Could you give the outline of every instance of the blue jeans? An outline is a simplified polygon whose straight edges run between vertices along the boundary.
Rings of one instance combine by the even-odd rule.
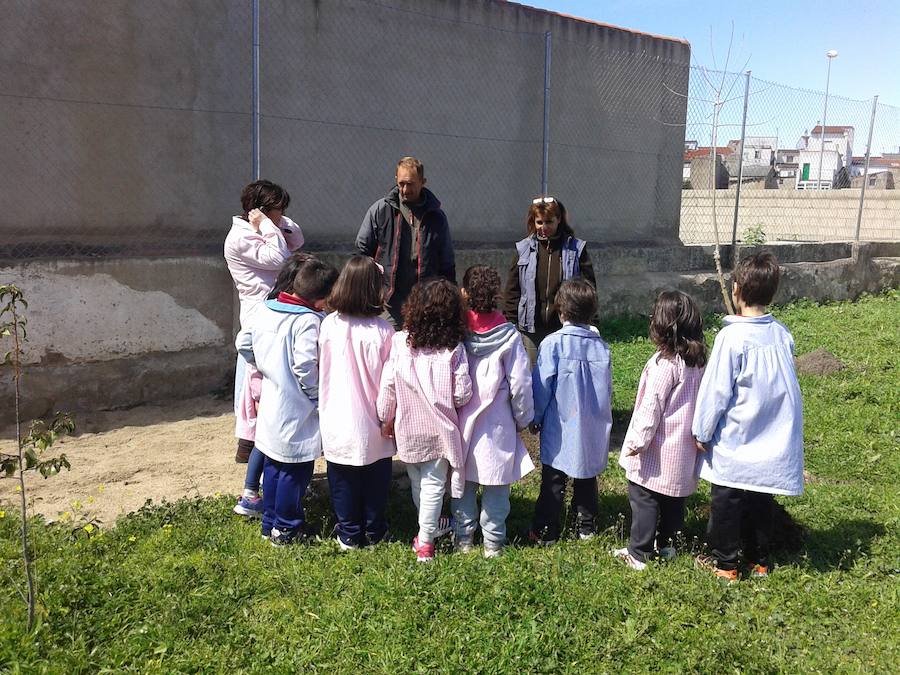
[[[262,529],[264,534],[270,533],[273,528],[285,533],[302,535],[305,517],[302,501],[313,474],[314,461],[291,463],[278,462],[264,455],[264,481],[266,488],[263,494],[263,506]]]
[[[484,485],[482,494],[480,520],[484,545],[494,548],[502,547],[506,541],[506,520],[510,511],[510,485]],[[462,498],[451,499],[451,507],[456,523],[455,537],[457,542],[471,543],[478,525],[479,517],[476,499],[476,493],[479,485],[467,480]]]
[[[244,488],[258,492],[260,488],[260,483],[264,469],[265,456],[254,446],[249,457],[246,470]]]
[[[338,521],[335,529],[338,535],[345,544],[361,546],[367,542],[373,544],[377,543],[383,539],[387,531],[387,523],[385,515],[391,483],[392,465],[392,458],[388,457],[364,466],[351,466],[327,462],[327,472],[332,504]]]
[[[436,532],[438,528],[447,478],[449,471],[449,463],[447,459],[441,458],[436,460],[407,464],[407,472],[410,478],[412,498],[417,510],[419,527],[418,540],[420,544],[430,544],[434,542]]]

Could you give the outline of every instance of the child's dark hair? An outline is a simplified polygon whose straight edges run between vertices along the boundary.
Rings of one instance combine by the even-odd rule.
[[[746,257],[741,260],[735,269],[733,275],[733,280],[738,286],[741,299],[746,306],[765,306],[770,304],[778,288],[780,280],[780,268],[777,258],[770,251],[763,251]]]
[[[290,202],[290,196],[284,188],[268,180],[257,180],[244,187],[241,194],[241,201],[243,212],[243,218],[247,219],[249,212],[254,209],[259,209],[265,212],[272,209],[286,210]]]
[[[327,304],[330,309],[353,317],[372,317],[380,315],[384,309],[383,294],[384,275],[376,262],[367,256],[355,255],[346,262],[331,291]]]
[[[404,327],[408,332],[407,344],[412,348],[453,349],[464,340],[466,333],[466,326],[461,295],[457,287],[446,279],[432,278],[415,285],[402,308]]]
[[[563,282],[558,289],[555,299],[559,312],[563,320],[579,324],[589,324],[597,311],[597,300],[595,288],[588,282],[580,279],[571,279]]]
[[[649,338],[657,347],[664,358],[673,359],[677,355],[681,356],[688,367],[703,367],[706,363],[706,345],[704,340],[702,316],[696,303],[691,296],[679,291],[664,291],[657,296],[650,321]]]
[[[303,263],[313,257],[311,254],[304,252],[295,252],[283,266],[279,272],[272,290],[267,294],[267,299],[276,299],[279,293],[292,291],[294,279]]]
[[[463,279],[463,287],[466,291],[468,308],[479,313],[493,312],[497,306],[497,300],[500,293],[501,283],[500,276],[494,268],[484,265],[475,265],[470,267],[465,271]]]
[[[301,263],[293,280],[292,289],[294,294],[312,302],[327,298],[338,277],[338,272],[335,267],[311,255],[309,258]]]

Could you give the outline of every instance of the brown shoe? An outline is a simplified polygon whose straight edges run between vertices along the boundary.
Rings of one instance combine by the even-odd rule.
[[[235,458],[236,463],[240,463],[244,464],[248,463],[250,455],[254,446],[254,441],[245,439],[239,439],[238,442]]]

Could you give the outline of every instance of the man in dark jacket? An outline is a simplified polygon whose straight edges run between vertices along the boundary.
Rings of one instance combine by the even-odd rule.
[[[456,283],[455,260],[448,222],[439,202],[432,192],[425,187],[424,167],[420,161],[412,157],[405,157],[398,162],[396,173],[397,184],[387,196],[375,202],[367,211],[356,239],[356,247],[362,254],[372,257],[384,267],[385,298],[388,317],[398,331],[402,326],[401,307],[413,286],[422,279],[439,276]]]

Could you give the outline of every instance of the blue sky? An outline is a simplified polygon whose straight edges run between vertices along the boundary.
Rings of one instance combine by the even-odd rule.
[[[710,27],[715,37],[717,63],[721,66],[733,20],[735,33],[734,43],[740,59],[733,67],[738,71],[749,56],[748,67],[756,77],[802,88],[825,90],[826,50],[837,49],[839,53],[832,66],[830,93],[856,99],[869,99],[878,93],[880,102],[900,107],[900,0],[872,0],[859,2],[831,0],[808,2],[760,0],[746,2],[699,0],[685,1],[663,0],[521,0],[526,4],[632,29],[686,39],[691,43],[694,61],[711,68]]]

